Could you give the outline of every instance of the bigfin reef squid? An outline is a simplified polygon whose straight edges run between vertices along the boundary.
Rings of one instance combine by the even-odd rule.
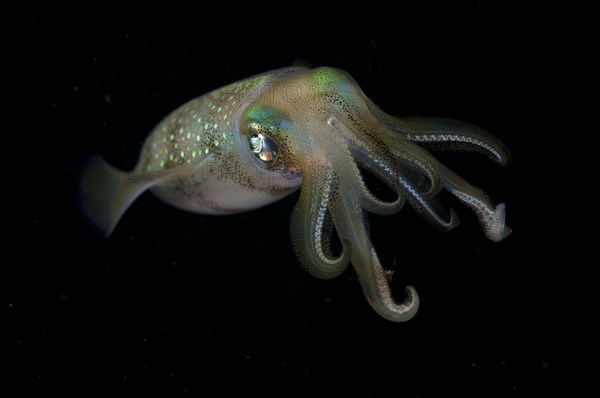
[[[288,67],[267,72],[226,86],[187,102],[160,121],[144,142],[137,165],[131,172],[118,171],[98,156],[91,157],[82,169],[80,184],[80,203],[84,215],[108,237],[126,210],[139,195],[148,190],[166,203],[189,212],[212,215],[240,213],[268,205],[300,189],[299,199],[291,216],[291,236],[294,250],[303,268],[310,274],[321,279],[336,278],[352,263],[368,302],[379,315],[394,322],[406,321],[416,315],[420,299],[412,286],[406,287],[406,297],[401,303],[395,299],[390,288],[391,271],[384,269],[371,242],[366,224],[366,212],[382,215],[395,214],[407,203],[433,225],[446,232],[458,224],[456,212],[442,204],[439,194],[445,190],[475,213],[486,236],[494,242],[499,242],[511,232],[505,224],[505,204],[497,205],[482,191],[474,187],[437,160],[429,150],[478,151],[502,165],[508,164],[509,156],[504,145],[487,131],[470,124],[448,119],[421,117],[395,117],[384,112],[369,99],[349,74],[337,68]],[[388,187],[395,195],[392,200],[382,200],[368,188],[363,175],[365,170]],[[342,244],[338,254],[331,249],[335,233]]]

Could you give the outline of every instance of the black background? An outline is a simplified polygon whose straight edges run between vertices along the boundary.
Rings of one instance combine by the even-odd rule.
[[[534,396],[563,389],[573,394],[599,392],[598,339],[599,335],[597,259],[598,217],[593,189],[597,182],[598,88],[598,11],[581,1],[553,5],[476,1],[459,3],[396,2],[393,6],[372,2],[328,8],[323,3],[221,4],[212,12],[201,2],[152,5],[141,2],[112,7],[93,0],[73,7],[23,5],[4,15],[1,62],[6,118],[0,155],[4,205],[0,234],[2,245],[1,358],[11,371],[1,371],[2,385],[37,391],[183,392],[201,394],[333,396],[353,391],[357,396]],[[408,208],[393,217],[371,217],[372,238],[384,266],[396,271],[391,287],[400,298],[407,283],[417,287],[423,302],[415,319],[398,325],[382,319],[367,304],[353,270],[332,281],[319,281],[303,272],[291,249],[288,220],[298,194],[257,211],[226,217],[207,217],[177,211],[147,193],[134,203],[109,239],[98,237],[79,215],[75,198],[76,174],[85,157],[97,152],[121,170],[133,167],[145,136],[162,117],[187,100],[230,82],[296,62],[339,67],[349,72],[373,100],[389,113],[450,117],[481,125],[505,141],[514,157],[511,166],[502,169],[484,157],[458,153],[438,156],[465,178],[507,205],[508,223],[515,232],[499,245],[485,239],[473,214],[455,202],[462,224],[447,234],[433,229]]]

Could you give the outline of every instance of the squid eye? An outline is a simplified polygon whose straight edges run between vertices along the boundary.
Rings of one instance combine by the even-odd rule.
[[[278,151],[278,146],[276,142],[269,137],[262,134],[255,134],[249,137],[249,142],[250,148],[255,155],[260,159],[265,162],[270,162],[274,161],[277,155]]]

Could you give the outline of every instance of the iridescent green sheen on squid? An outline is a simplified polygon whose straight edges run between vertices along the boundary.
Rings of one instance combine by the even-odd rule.
[[[439,149],[481,152],[502,165],[508,163],[508,154],[501,142],[485,131],[473,125],[446,119],[390,116],[375,105],[347,73],[339,69],[290,67],[271,71],[224,87],[192,100],[172,112],[155,127],[144,143],[138,163],[131,172],[118,171],[98,156],[92,157],[82,172],[81,201],[83,213],[106,235],[110,234],[127,208],[144,191],[149,190],[164,201],[183,210],[205,214],[233,214],[261,207],[278,200],[300,188],[300,196],[292,217],[291,235],[294,249],[302,265],[310,274],[323,279],[337,277],[350,263],[354,267],[368,302],[378,314],[391,321],[406,321],[416,314],[420,300],[415,289],[409,285],[406,299],[400,303],[395,300],[389,286],[391,275],[380,263],[364,223],[365,213],[394,214],[406,203],[439,229],[449,230],[458,224],[456,213],[442,203],[439,193],[445,190],[475,212],[486,235],[493,241],[500,241],[511,232],[505,224],[505,204],[496,205],[480,190],[475,188],[435,159],[429,150]],[[393,200],[385,202],[372,193],[363,181],[360,169],[365,169],[389,186],[398,196]],[[341,254],[333,255],[330,241],[335,232],[342,244]]]

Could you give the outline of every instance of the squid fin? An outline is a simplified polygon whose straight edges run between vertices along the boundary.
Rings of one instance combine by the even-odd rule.
[[[80,206],[84,215],[107,237],[111,234],[121,217],[132,203],[145,191],[155,185],[177,177],[184,177],[195,170],[200,163],[193,164],[152,172],[142,173],[134,171],[130,172],[121,171],[108,164],[102,157],[96,155],[91,157],[83,167],[80,178],[79,195]],[[209,153],[201,162],[210,157]]]

